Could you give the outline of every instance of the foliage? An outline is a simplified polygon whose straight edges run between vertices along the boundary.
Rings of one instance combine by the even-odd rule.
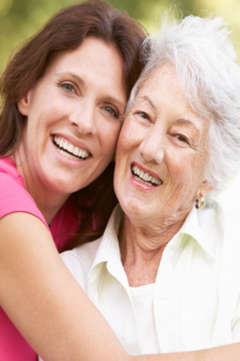
[[[81,0],[41,0],[40,2],[37,0],[0,0],[0,70],[3,69],[9,57],[23,42],[42,26],[50,16],[63,7],[76,3],[81,2]],[[170,7],[172,11],[182,16],[190,14],[207,16],[209,13],[218,14],[226,18],[227,22],[231,24],[236,35],[238,34],[240,25],[236,15],[240,9],[239,0],[211,0],[211,3],[207,0],[115,0],[107,0],[114,6],[126,10],[132,16],[142,22],[148,31],[152,31],[159,27],[162,13]],[[237,39],[235,35],[236,44]]]

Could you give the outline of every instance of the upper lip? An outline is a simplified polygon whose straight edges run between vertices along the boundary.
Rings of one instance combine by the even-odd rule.
[[[146,173],[147,173],[151,176],[159,180],[162,185],[163,183],[163,181],[156,172],[152,172],[154,171],[148,169],[144,167],[138,163],[134,161],[134,162],[131,163],[131,167],[135,166],[134,165],[138,167],[138,168],[142,170]]]

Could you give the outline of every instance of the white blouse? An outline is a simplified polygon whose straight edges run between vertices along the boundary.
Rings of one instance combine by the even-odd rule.
[[[180,230],[165,248],[154,285],[133,290],[128,284],[128,280],[121,261],[117,235],[122,213],[119,207],[114,211],[103,236],[99,239],[62,254],[62,258],[80,285],[103,314],[124,347],[131,354],[135,354],[184,351],[211,347],[236,341],[240,341],[240,290],[239,284],[240,270],[240,245],[238,225],[240,222],[228,215],[224,215],[217,205],[214,203],[202,210],[193,209]]]

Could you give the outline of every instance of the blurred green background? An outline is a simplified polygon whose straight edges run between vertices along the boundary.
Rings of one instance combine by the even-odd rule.
[[[179,15],[183,16],[191,14],[203,16],[216,15],[222,16],[228,24],[232,34],[232,38],[238,54],[238,59],[240,54],[240,0],[106,0],[114,6],[125,10],[144,25],[148,32],[154,32],[160,25],[161,16],[165,9],[170,8]],[[28,38],[41,28],[44,23],[57,11],[63,7],[81,2],[81,0],[0,0],[0,73],[2,72],[9,58],[24,42]],[[239,204],[238,198],[235,194],[239,194],[240,180],[240,174],[229,187],[220,197],[220,201],[232,207]]]
[[[192,14],[204,16],[213,15],[221,15],[229,25],[232,32],[232,38],[239,54],[240,48],[238,38],[240,38],[240,22],[239,18],[240,10],[240,0],[146,0],[107,0],[114,6],[125,10],[131,15],[144,24],[145,28],[150,32],[154,32],[155,29],[159,27],[159,22],[163,11],[170,7],[180,15],[185,15]],[[8,59],[21,44],[44,24],[46,20],[58,10],[63,7],[80,2],[79,0],[0,0],[0,73],[5,66]]]

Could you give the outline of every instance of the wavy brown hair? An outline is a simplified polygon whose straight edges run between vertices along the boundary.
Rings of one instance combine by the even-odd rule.
[[[124,68],[124,82],[126,87],[127,97],[142,69],[142,65],[139,55],[139,49],[145,37],[145,33],[142,27],[133,19],[124,12],[113,8],[112,6],[102,1],[87,1],[82,3],[68,7],[58,13],[34,36],[17,52],[8,65],[0,80],[0,92],[2,104],[0,119],[0,156],[7,156],[12,154],[21,140],[23,130],[27,120],[18,110],[17,104],[45,73],[49,65],[59,53],[76,49],[87,36],[94,36],[114,45],[118,50],[123,60]],[[103,174],[94,182],[85,189],[75,193],[73,197],[81,206],[82,200],[88,198],[89,207],[84,212],[85,216],[81,225],[82,242],[95,238],[100,235],[105,226],[106,221],[116,201],[113,191],[112,180],[113,164],[110,164]],[[98,229],[89,237],[90,224],[94,213],[98,215]]]

